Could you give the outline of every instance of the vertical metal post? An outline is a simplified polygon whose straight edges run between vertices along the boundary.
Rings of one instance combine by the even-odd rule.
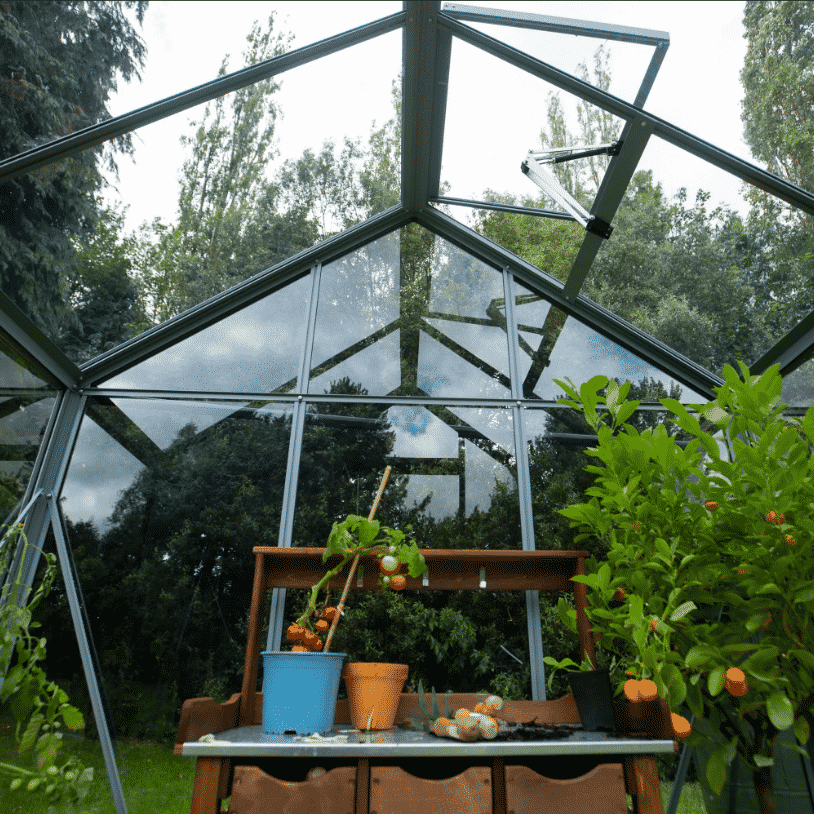
[[[115,758],[94,664],[90,651],[84,605],[80,600],[72,559],[69,552],[61,516],[53,493],[48,493],[46,503],[49,512],[66,593],[78,644],[88,690],[115,805],[118,814],[128,814],[127,807]]]
[[[519,370],[517,354],[518,347],[517,342],[518,332],[514,309],[514,279],[509,269],[503,269],[504,300],[506,304],[506,317],[512,397],[516,401],[512,408],[516,467],[522,543],[523,550],[535,550],[531,496],[529,465],[523,417],[521,380]],[[532,700],[546,700],[544,652],[542,637],[539,590],[525,591],[532,695]]]
[[[291,547],[293,532],[293,524],[301,450],[304,431],[304,422],[307,406],[302,394],[307,392],[309,379],[316,320],[317,303],[322,269],[321,263],[316,263],[312,269],[311,276],[312,281],[307,320],[306,332],[300,364],[297,389],[300,394],[293,410],[285,483],[281,512],[281,520],[278,547]],[[284,617],[286,588],[274,588],[272,592],[266,650],[280,650]]]

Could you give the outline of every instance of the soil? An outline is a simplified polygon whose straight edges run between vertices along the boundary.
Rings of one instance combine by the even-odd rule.
[[[530,740],[546,740],[563,739],[568,737],[575,732],[583,731],[583,727],[578,724],[565,724],[537,723],[535,718],[527,722],[522,722],[516,725],[511,725],[506,729],[500,730],[495,740],[515,741]],[[613,730],[600,729],[598,730],[617,737],[626,737]]]

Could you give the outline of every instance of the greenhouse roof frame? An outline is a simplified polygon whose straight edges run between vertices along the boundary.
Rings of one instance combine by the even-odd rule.
[[[400,12],[233,73],[117,117],[102,122],[0,162],[1,183],[224,94],[390,32],[403,29],[402,204],[281,263],[78,367],[4,295],[0,295],[0,326],[63,385],[73,390],[84,390],[113,373],[193,333],[258,298],[282,282],[307,271],[315,262],[326,262],[407,223],[415,221],[498,267],[515,269],[521,278],[541,289],[554,304],[667,371],[694,390],[709,394],[721,379],[579,294],[602,239],[587,232],[565,285],[440,212],[434,203],[479,204],[439,196],[446,102],[452,39],[456,38],[625,120],[619,153],[611,159],[590,213],[610,224],[651,135],[657,136],[799,209],[814,216],[814,195],[677,127],[642,108],[668,43],[667,34],[639,29],[555,18],[521,12],[511,13],[437,0],[410,0]],[[655,51],[633,105],[467,25],[468,20],[653,44]],[[808,357],[814,338],[811,315],[753,364],[758,372],[777,360],[788,373]],[[562,213],[539,211],[535,215],[563,218]]]

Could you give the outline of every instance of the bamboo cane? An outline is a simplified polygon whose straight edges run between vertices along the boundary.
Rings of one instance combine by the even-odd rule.
[[[329,652],[332,641],[340,618],[343,612],[344,604],[357,568],[360,557],[359,553],[353,559],[337,608],[337,612],[333,618],[329,632],[324,645],[323,652]],[[378,489],[368,516],[368,521],[372,521],[375,515],[391,472],[391,466],[387,466],[384,472]]]

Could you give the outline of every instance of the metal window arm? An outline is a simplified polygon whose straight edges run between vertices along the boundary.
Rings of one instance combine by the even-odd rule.
[[[620,145],[619,141],[595,147],[571,147],[542,151],[529,150],[527,157],[521,164],[521,170],[531,180],[548,196],[574,217],[587,231],[603,239],[608,239],[614,228],[608,223],[590,213],[562,186],[557,178],[545,165],[558,163],[596,155],[617,155]]]

